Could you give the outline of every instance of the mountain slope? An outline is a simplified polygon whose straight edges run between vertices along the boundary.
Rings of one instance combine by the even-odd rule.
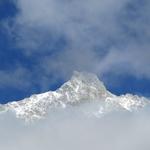
[[[71,79],[60,87],[58,90],[54,91],[50,91],[45,93],[34,95],[30,97],[17,102],[12,102],[5,105],[1,105],[0,108],[0,112],[9,111],[15,112],[16,116],[23,119],[28,120],[39,119],[45,116],[49,109],[57,107],[65,108],[71,105],[72,106],[81,105],[87,103],[94,103],[96,104],[98,108],[95,113],[92,113],[96,116],[107,113],[114,110],[124,110],[132,112],[149,105],[149,101],[145,98],[143,97],[139,97],[135,95],[129,94],[118,96],[115,95],[111,93],[105,88],[104,84],[100,81],[96,75],[90,73],[80,72],[74,72],[74,73]]]

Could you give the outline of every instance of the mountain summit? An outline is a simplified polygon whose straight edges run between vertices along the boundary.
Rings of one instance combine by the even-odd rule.
[[[7,104],[3,105],[0,105],[0,110],[1,112],[10,111],[15,112],[16,116],[23,119],[28,120],[39,119],[44,117],[48,111],[49,109],[54,108],[60,107],[61,108],[65,108],[71,105],[71,106],[82,105],[85,103],[96,103],[96,104],[99,108],[96,113],[92,113],[97,115],[96,116],[107,113],[113,110],[119,110],[130,111],[130,112],[138,110],[150,104],[147,98],[137,96],[137,95],[128,94],[119,96],[117,96],[109,92],[105,87],[103,83],[99,80],[97,76],[91,73],[81,72],[79,72],[75,71],[73,75],[69,81],[63,84],[60,88],[55,91],[50,91],[45,93],[32,95],[31,97],[27,98],[24,99],[17,102],[11,102]]]

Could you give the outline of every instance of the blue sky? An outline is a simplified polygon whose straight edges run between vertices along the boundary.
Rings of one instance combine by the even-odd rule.
[[[19,100],[34,93],[39,93],[56,89],[71,77],[74,70],[91,72],[96,73],[110,91],[118,95],[130,92],[131,93],[141,95],[148,97],[150,96],[150,48],[150,30],[149,32],[150,20],[149,14],[150,6],[150,2],[147,0],[139,1],[141,0],[86,0],[70,0],[42,0],[2,0],[0,3],[0,94],[1,92],[0,103],[5,103],[14,100]]]

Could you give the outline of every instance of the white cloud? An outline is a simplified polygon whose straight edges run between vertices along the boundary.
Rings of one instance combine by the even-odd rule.
[[[14,71],[10,70],[11,71],[6,70],[4,71],[0,70],[0,88],[7,87],[13,87],[21,89],[26,88],[32,85],[31,84],[28,80],[28,83],[26,79],[29,79],[30,78],[28,70],[25,70],[25,69],[21,67],[18,67],[13,70]]]
[[[83,70],[97,73],[102,76],[105,74],[113,74],[117,72],[120,74],[129,74],[135,77],[142,78],[150,78],[149,69],[150,62],[149,57],[150,53],[149,47],[150,45],[148,40],[150,35],[148,30],[150,25],[149,12],[150,4],[148,0],[141,2],[137,0],[132,1],[126,0],[75,0],[70,1],[66,0],[61,1],[59,0],[16,0],[16,5],[20,11],[14,19],[14,26],[8,29],[15,38],[18,47],[23,50],[23,53],[27,56],[32,59],[32,55],[36,59],[36,63],[29,75],[35,78],[35,74],[42,74],[41,86],[46,87],[45,83],[51,84],[49,83],[54,81],[50,79],[50,75],[57,73],[59,77],[67,78],[71,75],[73,70]],[[62,44],[59,48],[59,44]],[[65,41],[63,44],[62,40]]]
[[[81,115],[78,111],[78,107],[74,107],[70,109],[60,110],[52,110],[47,117],[47,119],[41,120],[32,124],[23,125],[23,122],[16,119],[11,114],[0,114],[0,134],[1,132],[0,141],[0,147],[4,150],[20,150],[18,149],[27,150],[41,150],[43,149],[47,150],[51,149],[56,150],[77,150],[75,149],[82,150],[84,149],[89,150],[93,149],[96,150],[102,149],[113,150],[149,150],[150,146],[149,139],[150,130],[149,128],[150,124],[149,117],[149,110],[146,110],[140,113],[133,114],[129,113],[129,114],[119,112],[105,116],[105,117],[100,119],[92,118],[87,118]],[[87,107],[90,108],[90,106]]]
[[[145,78],[149,79],[150,77],[150,67],[149,69],[150,62],[149,57],[150,59],[150,51],[147,45],[142,46],[144,45],[135,44],[137,45],[132,45],[128,46],[124,49],[121,51],[120,51],[116,49],[111,50],[108,54],[103,60],[98,67],[98,69],[101,73],[114,72],[119,75],[120,74],[124,73],[124,74],[128,73],[127,74],[133,75],[138,78]]]

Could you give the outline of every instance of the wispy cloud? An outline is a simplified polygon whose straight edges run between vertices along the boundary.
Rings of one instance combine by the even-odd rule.
[[[9,87],[13,87],[22,89],[31,86],[31,84],[28,80],[28,82],[25,80],[30,78],[29,72],[28,74],[28,70],[25,70],[25,69],[21,67],[17,67],[16,69],[10,70],[0,71],[0,88],[7,87],[5,88]]]
[[[16,0],[15,3],[19,11],[16,17],[13,18],[13,26],[8,27],[12,38],[13,36],[17,45],[27,57],[31,58],[35,56],[36,62],[35,66],[30,74],[33,76],[32,72],[43,73],[43,77],[49,81],[49,83],[53,81],[48,77],[52,74],[59,72],[58,76],[66,78],[71,74],[73,70],[84,70],[97,73],[102,76],[107,73],[112,74],[117,71],[120,74],[128,74],[140,78],[150,78],[149,69],[150,62],[149,37],[150,36],[149,29],[150,22],[149,15],[150,2],[147,0],[142,1],[136,0],[131,1],[127,0],[92,0],[74,0],[70,1],[66,0],[61,1],[59,0]]]

